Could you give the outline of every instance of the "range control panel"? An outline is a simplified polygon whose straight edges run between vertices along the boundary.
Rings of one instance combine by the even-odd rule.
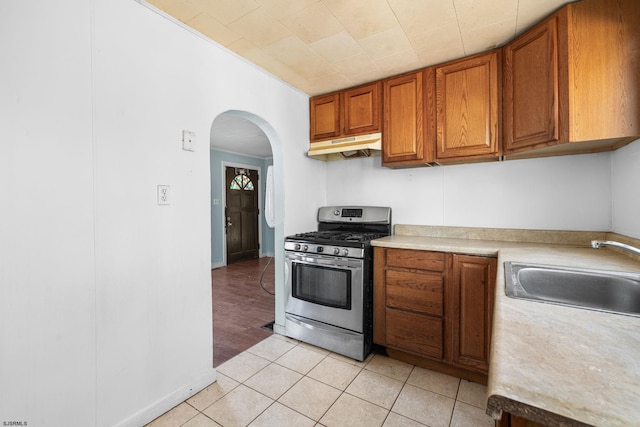
[[[302,253],[327,255],[332,256],[339,257],[360,258],[364,258],[364,249],[360,248],[327,245],[323,244],[322,245],[309,242],[303,242],[285,241],[285,251],[290,251]]]

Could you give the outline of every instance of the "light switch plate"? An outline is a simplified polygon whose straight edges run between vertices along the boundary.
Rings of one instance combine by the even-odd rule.
[[[186,130],[183,130],[182,135],[182,149],[188,151],[192,151],[192,153],[195,149],[195,132]]]

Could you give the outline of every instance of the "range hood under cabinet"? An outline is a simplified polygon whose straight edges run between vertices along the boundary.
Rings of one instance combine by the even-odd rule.
[[[325,161],[330,161],[366,157],[380,156],[382,148],[382,137],[381,133],[372,133],[374,134],[361,135],[311,143],[307,156]]]

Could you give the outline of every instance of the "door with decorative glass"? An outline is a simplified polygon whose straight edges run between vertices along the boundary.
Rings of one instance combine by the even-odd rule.
[[[258,258],[259,254],[258,223],[259,208],[258,203],[258,193],[259,189],[258,180],[258,171],[244,168],[232,167],[226,167],[225,173],[226,191],[225,225],[226,237],[227,265],[244,260]]]

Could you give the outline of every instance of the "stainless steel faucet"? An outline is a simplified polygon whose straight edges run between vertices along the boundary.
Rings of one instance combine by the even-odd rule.
[[[628,251],[637,255],[640,255],[640,249],[633,246],[618,242],[614,241],[605,241],[593,240],[590,245],[597,250],[603,246],[610,246],[619,248]]]

